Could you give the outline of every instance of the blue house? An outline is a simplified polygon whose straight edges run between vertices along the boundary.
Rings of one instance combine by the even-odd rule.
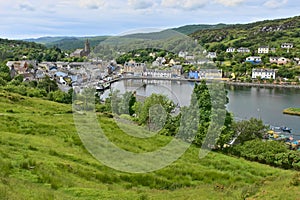
[[[189,79],[199,79],[199,75],[197,71],[192,72],[194,71],[190,71],[189,74]]]
[[[247,57],[245,61],[246,62],[248,62],[254,64],[260,64],[262,62],[261,57],[257,56],[249,56],[251,57]]]
[[[63,72],[62,72],[59,71],[55,73],[55,76],[58,77],[65,77],[69,74],[67,74]]]

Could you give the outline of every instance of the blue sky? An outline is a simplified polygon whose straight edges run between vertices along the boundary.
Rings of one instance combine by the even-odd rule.
[[[161,29],[190,24],[245,23],[268,19],[283,18],[295,16],[299,15],[300,5],[296,0],[194,0],[94,0],[80,0],[76,1],[66,0],[20,0],[10,1],[0,0],[0,38],[16,39],[46,36],[81,36],[104,35],[116,35],[133,30],[141,30],[145,28],[157,28]]]

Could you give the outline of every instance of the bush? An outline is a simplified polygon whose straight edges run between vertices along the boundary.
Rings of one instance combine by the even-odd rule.
[[[0,79],[0,86],[5,86],[7,83],[1,76]]]
[[[105,104],[96,104],[95,108],[96,110],[96,112],[102,112],[100,113],[109,112],[110,111],[109,107]]]
[[[261,163],[279,167],[286,169],[291,169],[300,170],[300,152],[289,150],[286,144],[282,142],[274,141],[263,141],[258,139],[256,140],[248,141],[243,144],[240,144],[232,147],[228,152],[234,155],[242,157],[252,161],[256,161]]]

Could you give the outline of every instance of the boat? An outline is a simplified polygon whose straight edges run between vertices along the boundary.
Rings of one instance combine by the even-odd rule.
[[[99,91],[103,91],[110,88],[111,85],[110,82],[98,82],[97,87],[96,85],[96,90]]]
[[[291,133],[292,129],[285,126],[283,126],[279,128],[284,132],[286,132]]]

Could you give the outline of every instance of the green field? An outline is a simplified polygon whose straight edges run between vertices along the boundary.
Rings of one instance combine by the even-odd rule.
[[[297,115],[300,116],[300,108],[286,108],[288,109],[284,109],[283,112],[285,114],[293,115]]]
[[[0,90],[0,199],[88,199],[233,199],[299,199],[300,191],[300,172],[278,169],[213,152],[203,159],[198,158],[199,149],[193,146],[178,160],[170,166],[155,172],[140,174],[133,174],[117,171],[105,166],[91,156],[83,146],[76,132],[71,106],[33,98],[29,98],[6,92]],[[115,124],[114,120],[103,115],[99,114],[99,120],[111,141],[122,148],[135,152],[151,151],[168,143],[171,137],[159,136],[145,140],[134,138],[123,133]],[[131,131],[139,131],[139,128],[132,126]]]

